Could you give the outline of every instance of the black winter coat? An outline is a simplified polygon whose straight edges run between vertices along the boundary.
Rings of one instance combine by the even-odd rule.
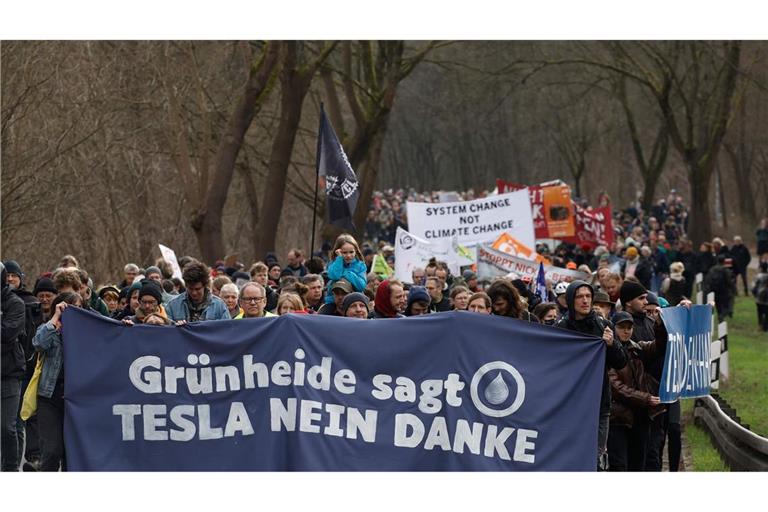
[[[37,331],[37,327],[43,323],[43,315],[40,302],[31,292],[25,289],[22,284],[22,288],[12,290],[24,303],[25,307],[25,332],[19,336],[19,342],[21,343],[26,362],[25,377],[30,380],[34,372],[35,360],[37,353],[32,344],[32,339]]]
[[[3,379],[12,377],[19,378],[23,377],[25,372],[25,358],[23,349],[19,338],[25,334],[25,326],[26,314],[24,302],[6,285],[2,290],[1,311],[0,321],[1,325],[0,342],[0,375]]]
[[[656,323],[650,318],[644,314],[632,314],[634,322],[633,333],[630,339],[638,344],[642,345],[646,342],[655,342],[654,350],[648,354],[644,361],[645,369],[648,379],[647,391],[655,395],[658,395],[666,348],[668,335],[663,322]]]
[[[738,245],[733,245],[730,252],[733,260],[733,268],[736,274],[744,273],[746,270],[751,260],[751,255],[748,248],[745,245],[742,244]]]
[[[572,318],[576,290],[584,286],[593,287],[582,281],[573,281],[566,290],[566,300],[569,310],[554,326],[584,334],[596,336],[602,338],[604,329],[613,325],[608,321],[603,319],[593,311],[583,319],[579,320]],[[614,334],[614,344],[610,347],[606,345],[606,351],[605,366],[603,374],[603,386],[601,395],[600,410],[601,415],[610,411],[611,403],[611,390],[608,375],[609,369],[621,369],[627,364],[628,356],[618,339]]]

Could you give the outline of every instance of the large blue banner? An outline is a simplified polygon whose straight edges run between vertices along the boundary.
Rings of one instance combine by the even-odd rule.
[[[466,312],[444,313],[404,319],[363,320],[314,315],[288,315],[276,318],[204,322],[180,327],[128,326],[73,307],[64,312],[65,382],[65,438],[68,468],[75,471],[356,470],[376,471],[463,470],[594,471],[596,464],[598,413],[604,367],[603,341],[556,328]]]
[[[679,307],[661,309],[661,317],[669,334],[659,393],[660,402],[671,403],[681,398],[692,398],[710,395],[710,373],[712,321],[712,308],[708,305],[696,305],[689,308]]]

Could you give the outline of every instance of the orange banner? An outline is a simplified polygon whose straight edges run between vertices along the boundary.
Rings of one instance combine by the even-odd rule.
[[[550,238],[557,238],[573,236],[575,232],[574,219],[574,215],[570,193],[570,188],[567,186],[553,186],[542,188],[543,194],[544,211]]]
[[[547,265],[551,264],[549,260],[541,256],[532,249],[528,247],[507,233],[503,233],[494,242],[491,247],[496,250],[517,257],[538,262],[542,262]]]

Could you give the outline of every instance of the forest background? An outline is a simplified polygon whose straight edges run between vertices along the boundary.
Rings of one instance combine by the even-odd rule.
[[[95,275],[114,278],[128,260],[147,265],[159,255],[158,242],[210,262],[231,254],[248,264],[274,249],[282,256],[293,246],[308,250],[313,214],[316,139],[320,102],[324,104],[362,185],[356,225],[362,226],[373,189],[413,187],[417,190],[490,190],[498,177],[530,185],[560,177],[591,202],[604,190],[619,208],[638,198],[647,207],[675,187],[691,206],[690,233],[695,242],[740,234],[751,245],[758,220],[768,214],[768,142],[764,128],[768,114],[768,45],[761,41],[180,41],[5,41],[0,48],[2,72],[2,257],[17,258],[32,275],[52,267],[64,253],[73,253]],[[329,232],[320,222],[317,239]]]

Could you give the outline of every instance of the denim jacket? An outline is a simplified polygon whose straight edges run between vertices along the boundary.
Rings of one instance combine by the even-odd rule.
[[[185,320],[189,320],[189,311],[187,305],[187,294],[185,292],[176,296],[165,305],[166,312],[170,321]],[[226,320],[231,319],[226,305],[223,300],[211,294],[211,302],[206,309],[204,315],[204,320]]]
[[[37,331],[31,343],[44,359],[40,378],[38,386],[38,395],[43,397],[50,398],[52,397],[63,363],[63,355],[62,334],[51,324],[47,322],[38,327]]]

